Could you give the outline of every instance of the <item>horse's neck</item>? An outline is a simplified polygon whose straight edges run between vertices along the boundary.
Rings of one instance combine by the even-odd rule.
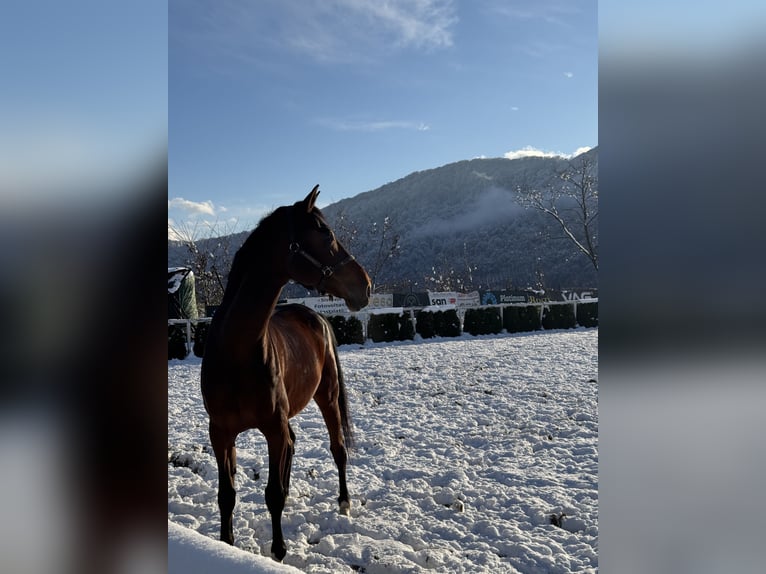
[[[274,310],[284,283],[274,277],[262,278],[256,278],[251,276],[244,279],[238,288],[227,310],[227,318],[228,330],[232,330],[233,337],[243,337],[253,342],[260,340],[265,336],[271,316]]]
[[[229,279],[236,275],[236,285],[227,285],[221,307],[217,312],[221,312],[222,318],[223,339],[227,339],[227,344],[238,346],[251,346],[261,344],[267,331],[270,320],[282,288],[288,279],[286,274],[267,254],[271,253],[274,246],[262,246],[259,241],[257,245],[249,245],[251,252],[263,254],[258,261],[252,261],[248,257],[248,263],[236,256],[235,263],[239,266],[235,275],[233,268]]]

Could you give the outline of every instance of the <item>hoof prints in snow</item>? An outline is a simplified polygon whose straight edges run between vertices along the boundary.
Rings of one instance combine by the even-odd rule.
[[[594,572],[598,569],[597,329],[410,343],[340,349],[358,447],[349,456],[350,517],[337,514],[338,479],[321,415],[313,405],[291,421],[297,437],[290,495],[282,518],[288,553],[284,563],[315,573],[354,572]],[[218,538],[217,473],[207,436],[207,420],[199,393],[199,360],[191,359],[169,365],[169,463],[168,468],[169,518],[213,538]],[[269,556],[271,529],[263,492],[268,472],[265,439],[254,429],[238,436],[237,504],[234,514],[235,546]]]

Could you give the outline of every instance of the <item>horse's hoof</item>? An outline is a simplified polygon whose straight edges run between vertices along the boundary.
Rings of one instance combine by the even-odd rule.
[[[271,552],[271,558],[278,562],[282,562],[286,554],[286,547],[284,543],[278,544],[272,543]]]
[[[339,510],[339,514],[346,516],[350,516],[350,502],[348,501],[341,501],[340,504]]]

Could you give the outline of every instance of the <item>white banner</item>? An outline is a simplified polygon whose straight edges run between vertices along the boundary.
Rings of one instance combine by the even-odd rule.
[[[471,307],[480,305],[480,297],[478,291],[475,291],[467,294],[455,292],[428,292],[429,302],[430,306],[453,305],[459,308]]]
[[[389,293],[373,293],[370,297],[368,308],[384,308],[393,307],[393,294]]]
[[[331,298],[326,296],[324,297],[314,297],[291,299],[287,299],[287,303],[294,304],[301,304],[314,310],[321,314],[330,315],[342,315],[350,312],[344,300],[339,298]]]

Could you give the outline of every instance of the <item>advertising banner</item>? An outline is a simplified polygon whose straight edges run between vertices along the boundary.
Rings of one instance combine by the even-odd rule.
[[[454,305],[459,308],[463,308],[477,306],[480,304],[480,299],[478,290],[470,293],[446,292],[428,292],[429,305]]]
[[[394,295],[390,293],[373,293],[370,297],[368,308],[389,308],[394,306]]]
[[[594,299],[598,299],[598,289],[590,289],[588,290],[565,290],[561,292],[562,299],[566,301],[585,301]]]
[[[330,299],[330,297],[312,297],[292,299],[287,299],[286,303],[293,304],[291,303],[301,304],[325,315],[342,315],[350,312],[344,300],[337,298]]]
[[[393,306],[398,307],[410,308],[413,307],[426,307],[430,305],[429,298],[429,294],[426,292],[412,292],[408,293],[397,293],[393,294]]]
[[[481,291],[481,305],[500,305],[526,303],[535,303],[548,302],[554,300],[561,300],[560,292],[527,289],[525,290],[503,290]]]

